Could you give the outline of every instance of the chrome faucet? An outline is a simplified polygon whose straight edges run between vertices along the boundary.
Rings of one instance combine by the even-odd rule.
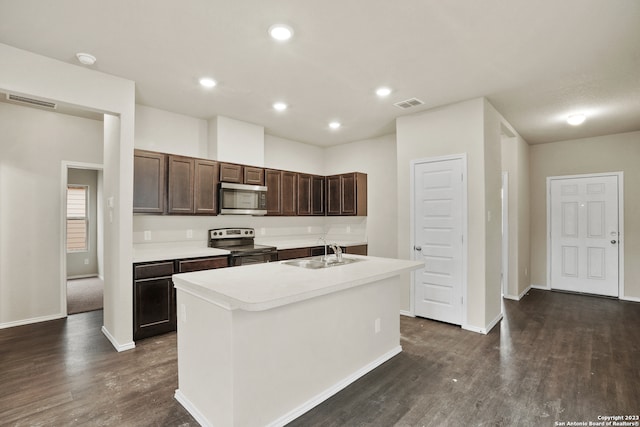
[[[318,240],[323,242],[324,246],[324,255],[323,260],[326,260],[327,258],[327,245],[326,238],[320,236]]]
[[[342,251],[341,247],[334,243],[329,245],[333,250],[336,256],[336,258],[338,262],[342,262]]]

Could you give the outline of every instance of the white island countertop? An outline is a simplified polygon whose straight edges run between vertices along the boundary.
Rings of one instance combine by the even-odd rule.
[[[195,295],[228,310],[263,311],[366,284],[418,269],[423,266],[424,262],[354,255],[345,255],[344,258],[357,258],[363,261],[333,267],[318,269],[309,269],[285,264],[285,261],[201,271],[173,275],[173,281],[176,288]]]

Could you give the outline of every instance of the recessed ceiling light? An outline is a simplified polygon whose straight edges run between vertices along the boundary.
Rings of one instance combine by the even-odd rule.
[[[387,87],[381,87],[377,89],[376,90],[376,95],[380,97],[384,97],[388,96],[391,92],[391,89]]]
[[[86,53],[77,53],[76,56],[79,62],[85,65],[93,65],[96,61],[96,57],[90,54]]]
[[[337,129],[341,127],[341,123],[336,121],[334,121],[329,123],[329,127],[332,129]]]
[[[287,109],[288,107],[289,106],[285,103],[283,102],[277,102],[273,104],[273,108],[278,111],[283,111]]]
[[[582,124],[585,121],[586,117],[584,114],[574,114],[569,116],[568,115],[567,122],[572,125],[575,126]]]
[[[286,25],[282,24],[275,24],[270,27],[268,31],[271,37],[279,41],[284,41],[288,40],[292,37],[294,32],[292,28]]]
[[[199,80],[200,85],[206,88],[212,88],[216,86],[217,84],[217,82],[216,81],[212,79],[207,77],[204,77]]]

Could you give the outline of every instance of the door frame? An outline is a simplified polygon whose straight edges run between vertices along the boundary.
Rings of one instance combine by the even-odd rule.
[[[547,284],[545,289],[551,290],[551,209],[551,181],[556,180],[588,178],[594,178],[608,176],[616,176],[618,180],[618,248],[619,252],[618,257],[618,299],[624,299],[624,226],[624,174],[621,170],[617,172],[583,174],[546,177],[546,182],[547,227]]]
[[[509,175],[508,171],[502,171],[502,196],[501,200],[502,236],[502,241],[501,247],[502,249],[501,260],[502,298],[511,298],[509,291],[509,212]]]
[[[418,164],[439,162],[453,160],[462,160],[462,190],[462,258],[462,312],[461,327],[467,326],[467,307],[468,249],[468,212],[467,155],[465,152],[460,154],[414,159],[410,161],[410,216],[409,225],[410,229],[409,244],[410,259],[416,260],[415,241],[415,169]],[[411,316],[415,316],[415,271],[411,271],[410,304]]]
[[[60,217],[60,279],[59,277],[61,317],[67,317],[67,257],[66,236],[67,228],[66,215],[67,199],[68,169],[86,169],[98,171],[98,186],[100,186],[101,179],[100,176],[103,172],[104,168],[102,164],[68,161],[61,161],[61,177],[60,198],[61,202]],[[100,197],[100,193],[98,193],[97,206],[97,216],[94,220],[104,222],[104,217],[101,211],[103,207]],[[98,256],[100,264],[100,255],[104,250],[99,246],[105,244],[98,239]]]

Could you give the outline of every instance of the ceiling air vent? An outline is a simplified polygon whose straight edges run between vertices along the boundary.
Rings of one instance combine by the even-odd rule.
[[[411,98],[406,100],[398,102],[392,105],[402,109],[406,109],[425,104],[424,103],[424,102],[416,98]]]
[[[56,104],[52,102],[36,99],[26,97],[13,94],[7,94],[7,100],[39,107],[43,108],[52,109],[56,109]]]

